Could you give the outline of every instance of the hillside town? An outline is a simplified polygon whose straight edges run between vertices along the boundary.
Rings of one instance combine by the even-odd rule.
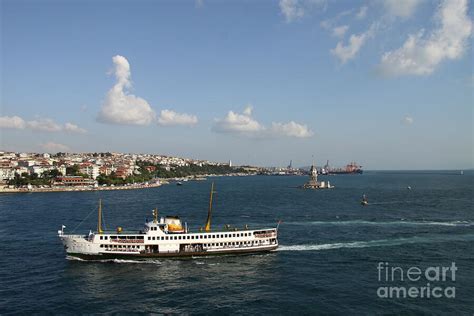
[[[193,159],[150,154],[102,153],[28,153],[0,152],[0,190],[4,192],[33,191],[50,191],[96,189],[119,189],[158,186],[166,183],[170,180],[201,180],[210,175],[243,175],[256,174],[260,168],[252,167],[233,167],[231,161],[224,163]]]

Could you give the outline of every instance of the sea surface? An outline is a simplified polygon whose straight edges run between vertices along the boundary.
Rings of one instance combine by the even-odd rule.
[[[0,314],[30,313],[67,314],[115,313],[210,314],[436,314],[474,315],[474,173],[468,170],[462,175],[457,172],[373,172],[356,175],[343,175],[320,177],[331,182],[335,189],[314,191],[298,189],[307,177],[282,176],[218,177],[199,182],[187,182],[182,186],[171,185],[141,190],[13,194],[0,194]],[[221,229],[227,224],[238,227],[273,227],[282,219],[279,229],[280,250],[268,254],[196,258],[183,260],[164,259],[141,262],[132,261],[86,262],[68,259],[56,234],[62,224],[66,225],[65,233],[86,233],[97,228],[97,199],[102,198],[106,226],[110,229],[120,226],[127,230],[140,230],[146,218],[151,219],[151,210],[157,206],[161,215],[179,215],[194,231],[205,224],[211,180],[215,182],[216,190],[212,228]],[[386,286],[426,288],[428,283],[430,287],[455,288],[455,297],[405,298],[380,297],[379,288]],[[457,268],[454,282],[450,271],[444,280],[428,282],[423,274],[419,281],[400,280],[398,272],[414,266],[422,270],[452,266],[453,262]],[[379,264],[397,268],[394,281],[379,278]],[[364,207],[359,203],[363,194],[368,196],[370,204]],[[436,269],[429,275],[435,277]]]

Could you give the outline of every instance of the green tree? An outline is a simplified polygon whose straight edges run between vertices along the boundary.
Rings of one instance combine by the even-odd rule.
[[[80,172],[80,170],[79,165],[75,164],[75,165],[67,167],[66,168],[66,175],[75,176],[79,174]]]

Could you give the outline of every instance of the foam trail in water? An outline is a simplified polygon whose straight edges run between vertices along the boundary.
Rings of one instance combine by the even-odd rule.
[[[66,256],[67,261],[68,260],[75,261],[88,262],[92,262],[111,263],[109,262],[116,263],[125,263],[144,264],[161,264],[161,262],[157,260],[136,260],[116,259],[86,260],[77,257],[71,256]]]
[[[67,255],[66,258],[67,260],[76,261],[86,261],[86,260],[76,257]]]
[[[387,225],[389,226],[404,225],[408,226],[413,225],[423,225],[446,226],[451,226],[455,227],[459,226],[462,227],[473,226],[474,223],[466,221],[451,221],[447,222],[429,221],[406,221],[402,220],[398,221],[376,221],[354,220],[348,221],[318,221],[296,222],[286,222],[286,224],[293,225],[361,225],[359,226],[368,225],[380,226]]]
[[[280,245],[277,251],[311,251],[335,249],[346,248],[361,248],[374,247],[397,246],[406,244],[429,243],[433,243],[453,241],[474,241],[474,235],[466,234],[467,235],[444,236],[422,237],[417,237],[393,239],[389,239],[365,241],[346,242],[326,244],[314,244],[292,245]]]
[[[157,260],[133,260],[117,259],[113,259],[112,262],[117,263],[129,263],[146,264],[161,264],[161,262]]]

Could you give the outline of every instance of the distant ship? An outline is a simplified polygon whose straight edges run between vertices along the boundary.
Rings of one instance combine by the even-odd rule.
[[[242,229],[232,228],[227,224],[225,230],[211,230],[212,198],[214,192],[212,184],[209,206],[208,216],[204,231],[192,232],[187,228],[187,223],[183,224],[178,216],[169,216],[158,218],[157,208],[153,212],[153,220],[145,223],[143,230],[132,232],[123,232],[121,226],[114,231],[104,231],[102,225],[102,214],[101,201],[99,201],[98,224],[96,233],[91,232],[87,235],[70,235],[64,233],[64,224],[58,233],[68,256],[86,260],[130,259],[139,260],[160,257],[180,257],[203,256],[226,254],[245,254],[267,252],[276,250],[278,246],[277,234],[279,224],[274,228],[266,228],[254,230],[250,229]]]
[[[362,166],[361,166],[354,162],[349,163],[345,168],[332,168],[329,166],[329,162],[328,160],[322,171],[323,174],[362,174],[363,172]]]

